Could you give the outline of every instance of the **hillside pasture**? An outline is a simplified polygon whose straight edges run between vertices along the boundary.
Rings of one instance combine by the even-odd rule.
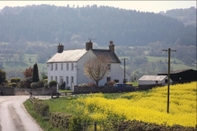
[[[196,71],[196,67],[194,66],[190,66],[183,64],[185,63],[180,60],[173,58],[170,59],[171,63],[171,68],[174,69],[178,70],[187,69],[195,69]],[[168,57],[162,57],[150,56],[146,56],[146,58],[147,58],[149,62],[156,62],[161,60],[162,62],[166,62],[167,65],[168,63],[167,64],[168,60]]]
[[[32,67],[33,69],[33,66],[36,62],[38,65],[39,73],[45,72],[46,74],[47,70],[47,67],[45,63],[37,63],[37,59],[38,55],[36,54],[24,54],[24,56],[23,61],[16,60],[14,59],[10,59],[9,61],[5,60],[6,59],[2,57],[1,59],[3,60],[3,65],[4,69],[2,70],[6,71],[8,79],[10,79],[12,77],[23,77],[22,72],[27,68]]]

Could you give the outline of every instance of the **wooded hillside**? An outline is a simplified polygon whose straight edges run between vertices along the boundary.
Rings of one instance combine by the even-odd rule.
[[[110,7],[103,6],[97,7],[96,5],[77,8],[65,7],[61,7],[46,5],[31,5],[33,6],[19,7],[6,7],[0,11],[0,42],[4,42],[13,43],[25,41],[42,41],[51,43],[68,42],[75,38],[78,41],[87,41],[89,37],[92,39],[96,39],[96,43],[100,45],[106,45],[111,40],[115,41],[116,45],[134,46],[137,45],[141,46],[146,45],[152,42],[161,41],[171,45],[177,43],[175,44],[188,45],[196,45],[196,28],[193,26],[189,26],[185,27],[183,22],[177,20],[173,18],[158,14],[146,12],[138,12],[134,10],[126,10]]]

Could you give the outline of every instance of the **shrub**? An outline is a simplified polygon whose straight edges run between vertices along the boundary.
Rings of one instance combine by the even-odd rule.
[[[49,87],[57,86],[57,82],[55,81],[50,81],[49,83]]]
[[[113,81],[109,81],[107,84],[107,86],[112,86],[116,83]]]
[[[33,89],[38,88],[37,82],[32,82],[31,85],[32,90]]]
[[[49,120],[50,124],[51,124],[55,127],[63,127],[65,130],[68,129],[69,125],[70,119],[72,115],[58,112],[52,112],[50,115],[50,119]]]
[[[38,81],[37,84],[38,88],[40,88],[44,87],[44,82],[42,81]]]
[[[63,84],[60,84],[59,88],[63,90],[65,89],[65,82],[61,83]]]
[[[23,79],[22,79],[19,84],[19,87],[24,88],[31,88],[32,78],[31,77],[27,77]]]
[[[69,127],[69,131],[82,131],[83,130],[82,119],[78,116],[72,116],[70,119]]]
[[[34,105],[34,110],[39,114],[43,116],[48,116],[49,114],[49,105],[40,100],[35,100]]]
[[[94,83],[88,83],[87,86],[92,87],[97,85]]]
[[[20,82],[20,78],[11,78],[10,82],[12,83],[16,83]]]
[[[46,83],[45,85],[44,83],[44,88],[48,88],[48,83]]]
[[[77,85],[80,87],[84,87],[88,85],[85,83]]]
[[[44,84],[48,83],[48,79],[43,79]]]
[[[13,87],[16,87],[17,85],[17,83],[13,83],[15,82],[11,83],[12,88]]]
[[[119,80],[115,79],[114,80],[115,83],[119,83]]]

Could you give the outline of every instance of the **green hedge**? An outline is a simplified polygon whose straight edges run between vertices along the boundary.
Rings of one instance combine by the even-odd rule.
[[[10,81],[12,83],[16,83],[20,82],[20,78],[16,77],[17,78],[11,78]]]
[[[55,81],[50,81],[49,83],[49,87],[57,86],[57,82]]]
[[[50,114],[50,117],[49,122],[55,127],[59,127],[57,128],[61,127],[65,129],[65,130],[69,128],[70,119],[72,116],[73,115],[58,112],[54,112]]]
[[[49,116],[49,105],[45,103],[41,100],[35,100],[34,103],[34,110],[39,114],[42,116]]]
[[[11,82],[13,83],[9,83],[8,86],[11,87],[17,87],[17,83]]]
[[[32,82],[30,86],[31,86],[32,89],[34,89],[38,88],[37,82]]]
[[[133,121],[128,121],[116,122],[114,123],[114,127],[112,128],[117,129],[120,131],[196,131],[196,128],[190,127],[185,127],[178,125],[168,126],[164,125],[160,125],[152,123],[142,122],[143,121],[131,120]]]

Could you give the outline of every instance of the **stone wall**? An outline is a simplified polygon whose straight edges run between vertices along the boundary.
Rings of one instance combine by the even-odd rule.
[[[162,86],[161,84],[153,84],[151,85],[140,85],[138,86],[138,90],[144,90],[153,89],[151,88]]]
[[[76,86],[75,85],[73,94],[88,93],[101,93],[99,92],[104,93],[108,93],[123,92],[129,92],[134,91],[137,89],[134,87],[122,87],[106,86],[95,87],[97,86],[90,87],[86,86],[82,87]]]
[[[8,87],[0,87],[0,91],[2,92],[2,95],[14,95],[15,93],[14,88]]]
[[[46,88],[29,89],[31,88],[18,88],[4,87],[0,87],[0,91],[2,91],[3,95],[29,95],[30,93],[30,92],[34,95],[51,95],[51,92],[56,92],[56,87],[48,88],[44,89]]]

